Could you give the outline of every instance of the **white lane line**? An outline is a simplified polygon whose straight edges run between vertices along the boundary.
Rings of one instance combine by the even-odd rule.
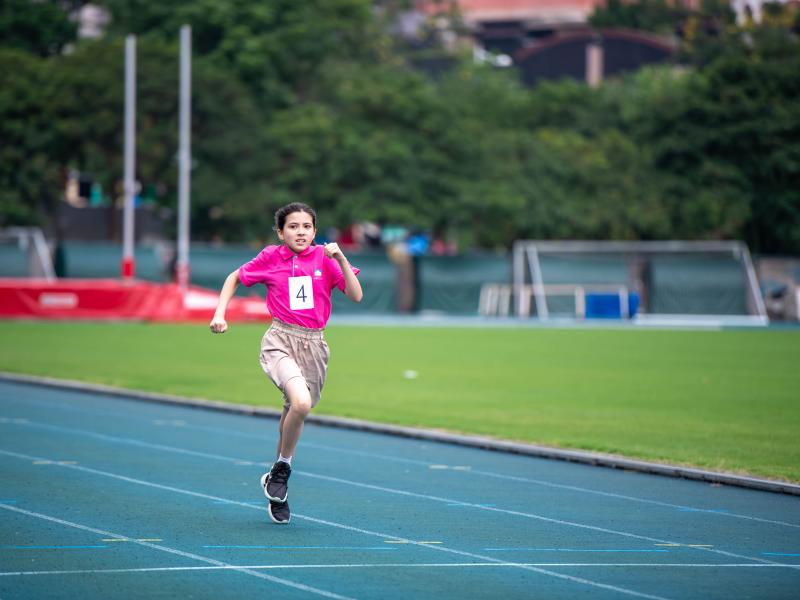
[[[255,577],[323,596],[343,600],[353,600],[353,599],[320,589],[276,577],[245,568],[239,568],[211,558],[171,548],[161,545],[130,538],[121,534],[99,529],[36,512],[30,511],[4,504],[0,504],[0,509],[6,510],[47,521],[109,537],[129,541],[138,545],[206,563],[219,567],[229,568]]]
[[[33,571],[16,571],[0,572],[0,577],[6,577],[87,574],[109,574],[190,571],[240,570],[360,569],[413,568],[496,568],[519,567],[578,568],[596,567],[603,568],[688,568],[692,569],[769,568],[785,568],[787,565],[771,565],[743,563],[564,563],[470,563],[375,563],[353,564],[297,564],[275,565],[235,565],[213,566],[159,567],[104,569]]]
[[[581,577],[567,575],[539,567],[529,566],[518,564],[517,568],[528,570],[576,583],[583,584],[602,589],[606,589],[627,595],[655,600],[666,600],[665,597],[647,594],[626,588],[601,583]],[[411,542],[419,547],[464,556],[470,558],[483,560],[497,564],[505,562],[499,559],[474,553],[456,550],[440,545],[423,545],[417,542]],[[342,528],[367,535],[383,537],[395,537],[367,530],[303,515],[303,519],[322,524]]]
[[[436,496],[417,493],[353,481],[310,472],[296,470],[295,474],[375,491],[445,503],[449,505],[456,505],[505,514],[594,531],[662,544],[677,544],[677,542],[658,538],[548,517],[541,515],[506,509]],[[211,453],[195,451],[161,444],[155,444],[131,438],[126,438],[77,429],[39,423],[25,423],[26,426],[84,436],[117,443],[128,444],[168,452],[222,461],[237,464],[244,459],[237,457],[230,457]],[[693,549],[712,552],[732,558],[767,563],[775,562],[767,559],[738,554],[714,548],[694,548]],[[690,547],[690,544],[678,544],[684,547]]]
[[[295,517],[301,519],[345,530],[381,538],[408,541],[416,546],[454,554],[493,563],[507,563],[497,558],[452,549],[439,545],[423,544],[394,535],[371,531],[295,513]],[[251,509],[262,510],[250,504],[226,499],[219,497],[129,477],[77,465],[56,465],[62,468],[77,470],[154,488],[161,489],[204,499],[221,501],[229,504],[241,506]],[[601,583],[583,578],[571,576],[536,567],[516,566],[522,569],[598,588],[611,590],[627,595],[655,600],[666,600],[664,597],[646,594],[625,588]],[[0,450],[0,454],[30,460],[37,460],[41,458],[5,450]]]
[[[505,509],[436,496],[416,493],[379,486],[303,471],[295,470],[296,474],[318,479],[387,493],[468,507],[526,518],[562,525],[579,528],[657,543],[677,544],[677,542],[591,525],[547,517],[541,515]],[[160,444],[155,444],[131,438],[126,438],[77,429],[39,423],[25,423],[26,426],[84,436],[110,442],[128,444],[168,452],[222,461],[237,464],[241,462],[241,458],[196,451]],[[767,563],[775,562],[767,559],[738,554],[714,548],[694,548],[693,549],[712,552],[732,558]],[[684,547],[690,547],[690,544],[679,544]]]
[[[642,503],[685,511],[747,520],[800,529],[799,524],[724,511],[698,508],[631,496],[617,493],[608,492],[581,487],[544,481],[535,479],[505,475],[500,475],[487,471],[473,470],[472,473],[484,476],[508,480],[515,480],[525,483],[530,483],[542,486],[579,492],[617,499]]]
[[[800,524],[730,512],[699,508],[588,488],[564,484],[538,479],[502,474],[480,470],[471,470],[469,473],[500,479],[589,494],[687,511],[759,522],[800,529]],[[351,449],[304,441],[304,447],[312,448],[376,459],[428,467],[432,463],[424,461]],[[69,411],[125,417],[127,419],[136,419],[152,423],[153,418],[134,416],[113,411],[72,406],[61,403],[38,400],[25,400],[26,403],[47,406]],[[263,441],[270,440],[274,441],[274,436],[247,433],[219,427],[196,425],[186,423],[180,429],[191,429]],[[5,398],[20,403],[16,398]]]

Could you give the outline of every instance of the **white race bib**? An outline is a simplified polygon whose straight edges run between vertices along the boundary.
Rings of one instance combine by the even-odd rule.
[[[289,297],[291,310],[299,310],[314,309],[314,304],[312,278],[309,276],[298,276],[296,277],[289,277]]]

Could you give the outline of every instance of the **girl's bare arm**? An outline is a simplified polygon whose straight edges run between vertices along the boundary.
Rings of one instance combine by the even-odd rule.
[[[325,251],[326,255],[336,260],[340,267],[344,276],[345,284],[345,288],[344,293],[349,299],[355,302],[360,302],[363,297],[363,293],[360,282],[353,272],[347,259],[336,243],[325,244]]]
[[[221,290],[217,308],[210,324],[210,328],[213,333],[224,333],[228,327],[225,317],[226,309],[240,282],[239,277],[239,270],[237,269],[228,275]]]

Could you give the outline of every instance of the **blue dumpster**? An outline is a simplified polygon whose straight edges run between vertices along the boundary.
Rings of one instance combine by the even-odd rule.
[[[619,319],[623,318],[623,312],[622,308],[625,295],[617,293],[587,293],[585,299],[586,303],[585,318],[615,319]],[[637,313],[639,305],[639,297],[638,293],[632,292],[627,294],[628,312],[627,317],[632,318]]]

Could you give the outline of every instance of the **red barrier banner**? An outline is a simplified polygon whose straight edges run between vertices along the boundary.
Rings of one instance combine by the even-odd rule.
[[[215,291],[193,286],[183,291],[177,284],[161,284],[136,280],[96,279],[16,279],[0,278],[0,318],[83,320],[135,320],[161,322],[210,322],[217,304],[218,295]],[[263,298],[253,297],[233,297],[226,312],[226,319],[232,321],[266,321],[270,319]]]

